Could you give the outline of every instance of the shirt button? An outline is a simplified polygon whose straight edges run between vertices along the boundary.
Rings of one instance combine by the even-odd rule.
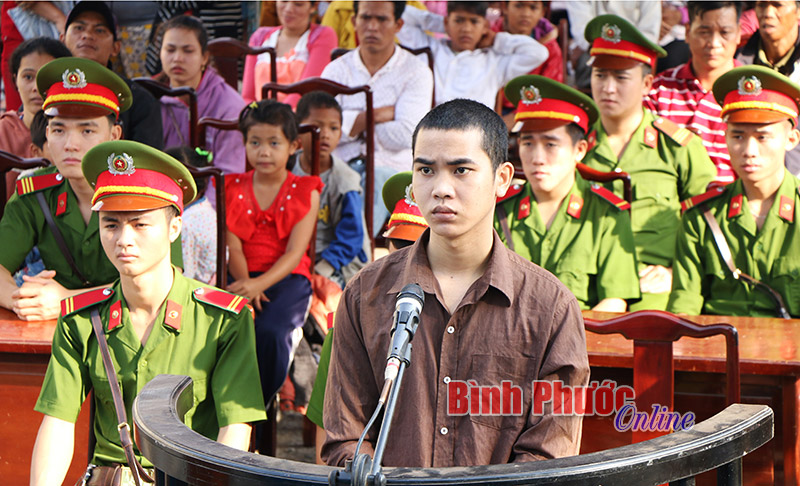
[[[247,214],[252,214],[252,210],[248,209],[247,212]]]
[[[452,379],[448,376],[447,376],[443,378],[443,382],[446,384],[448,384],[451,380]]]
[[[280,207],[280,211],[284,211],[284,207]]]
[[[243,195],[241,194],[239,194],[238,197],[239,199],[243,199]]]
[[[290,200],[291,199],[291,195],[287,195],[287,198],[285,199]]]
[[[147,360],[142,360],[142,363],[141,363],[143,367],[146,367],[147,365]]]
[[[294,182],[291,187],[294,188],[296,188],[296,184]]]
[[[446,435],[448,433],[448,429],[447,427],[443,427],[440,429],[440,433],[443,435]]]
[[[453,326],[448,326],[446,330],[447,330],[447,333],[452,334],[454,333],[455,329]]]
[[[236,183],[239,183],[240,181],[239,177],[238,179],[237,177],[235,180]]]

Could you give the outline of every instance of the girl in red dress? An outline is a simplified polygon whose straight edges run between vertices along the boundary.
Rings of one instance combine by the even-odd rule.
[[[268,100],[249,104],[240,114],[239,127],[244,137],[248,162],[253,169],[243,174],[226,175],[226,196],[227,242],[229,249],[229,271],[232,281],[227,290],[249,298],[255,309],[256,344],[264,399],[268,404],[286,378],[292,349],[292,332],[303,324],[309,306],[311,294],[310,276],[311,262],[306,252],[315,226],[319,208],[319,194],[323,185],[319,177],[298,177],[286,169],[289,159],[300,146],[296,119],[289,105]]]

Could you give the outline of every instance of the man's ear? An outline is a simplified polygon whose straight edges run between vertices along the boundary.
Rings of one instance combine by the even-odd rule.
[[[576,162],[581,162],[585,156],[588,150],[588,141],[585,139],[580,139],[575,146],[576,154]]]
[[[115,56],[119,54],[121,50],[121,41],[117,40],[115,41],[114,41],[112,46],[111,57]]]
[[[179,236],[181,232],[182,228],[182,217],[179,215],[171,218],[169,222],[169,239],[172,244]]]
[[[496,171],[496,188],[495,197],[504,197],[511,184],[514,174],[514,165],[507,161],[501,164]]]
[[[792,150],[797,146],[800,141],[800,132],[797,128],[793,126],[787,135],[786,151],[788,152]]]
[[[122,137],[123,133],[122,126],[117,123],[115,123],[111,128],[111,140],[120,140]]]

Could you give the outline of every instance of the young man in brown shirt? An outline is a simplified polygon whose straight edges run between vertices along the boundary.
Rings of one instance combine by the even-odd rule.
[[[321,456],[330,465],[340,465],[352,458],[359,435],[374,410],[382,387],[396,294],[408,283],[419,283],[426,296],[410,364],[403,380],[383,463],[387,466],[428,467],[463,466],[528,461],[578,454],[582,420],[581,415],[555,415],[547,404],[541,414],[533,410],[532,382],[536,380],[561,380],[563,385],[586,386],[589,372],[582,318],[575,298],[554,276],[506,249],[493,229],[494,200],[508,191],[514,168],[507,160],[507,129],[501,118],[489,108],[470,100],[454,100],[436,107],[419,122],[413,137],[413,196],[430,227],[415,244],[368,265],[348,284],[336,315],[336,334],[323,413],[327,437]],[[517,401],[499,408],[500,414],[472,413],[475,398],[464,414],[449,394],[457,384],[501,387],[503,380],[519,389],[506,397]],[[360,451],[372,454],[380,427],[371,428]]]

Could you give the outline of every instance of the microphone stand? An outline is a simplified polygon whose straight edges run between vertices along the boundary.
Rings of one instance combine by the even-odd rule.
[[[392,384],[376,446],[372,466],[370,472],[376,479],[382,479],[382,483],[373,482],[373,484],[385,484],[385,478],[381,471],[381,464],[393,417],[404,372],[407,365],[410,361],[411,343],[409,342],[402,360],[400,360],[397,377]]]

